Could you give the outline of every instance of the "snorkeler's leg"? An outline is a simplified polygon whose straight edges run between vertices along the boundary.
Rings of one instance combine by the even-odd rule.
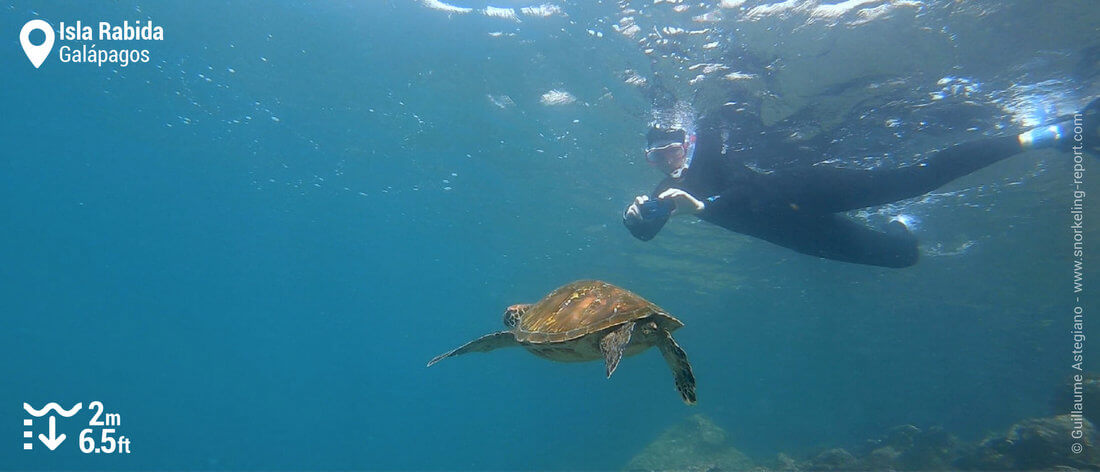
[[[1100,99],[1094,99],[1079,113],[1066,117],[1057,123],[1041,126],[1021,134],[1017,138],[1021,146],[1027,149],[1038,149],[1053,147],[1064,151],[1077,152],[1089,151],[1095,154],[1100,150]]]
[[[851,263],[892,268],[902,268],[915,265],[919,257],[916,237],[900,222],[892,222],[882,231],[877,231],[840,215],[826,214],[789,218],[777,218],[759,225],[746,233],[807,255]]]
[[[1023,151],[1016,137],[1001,137],[978,140],[953,146],[934,153],[919,164],[896,168],[878,169],[855,169],[818,166],[781,173],[777,172],[774,178],[776,185],[785,188],[782,192],[793,208],[800,208],[808,212],[823,213],[839,212],[889,203],[925,194],[953,180]]]
[[[884,204],[919,196],[941,187],[947,183],[1011,156],[1030,150],[1051,147],[1070,152],[1091,152],[1100,156],[1100,99],[1095,99],[1079,113],[1054,125],[1044,126],[1016,136],[989,138],[959,144],[931,154],[917,165],[888,169],[842,169],[818,166],[791,172],[781,176],[777,175],[778,186],[783,186],[792,206],[818,212],[838,212]]]
[[[1100,149],[1100,99],[1092,101],[1078,116],[1047,127],[1043,127],[1012,137],[989,138],[953,146],[933,154],[919,165],[898,169],[898,176],[891,176],[894,185],[898,185],[903,198],[915,197],[939,187],[951,181],[1008,157],[1026,151],[1051,147],[1070,152],[1077,141],[1076,129],[1081,128],[1082,147],[1093,150]],[[884,197],[889,197],[890,190],[886,190]],[[903,181],[913,179],[908,185]]]
[[[900,222],[892,222],[882,231],[878,231],[839,215],[829,215],[833,217],[822,222],[817,233],[807,233],[806,247],[815,251],[819,257],[860,264],[894,268],[902,268],[915,265],[919,257],[916,237]]]

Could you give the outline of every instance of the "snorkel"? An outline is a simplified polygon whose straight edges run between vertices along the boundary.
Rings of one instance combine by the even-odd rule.
[[[675,179],[679,179],[684,171],[690,167],[694,155],[696,140],[696,135],[692,132],[685,131],[687,135],[685,147],[684,161],[682,166],[668,174]]]
[[[662,109],[654,109],[652,113],[653,118],[650,124],[650,132],[647,138],[647,153],[654,148],[654,144],[660,142],[654,139],[655,135],[664,134],[666,138],[673,134],[679,134],[676,138],[662,143],[658,148],[678,143],[683,146],[683,162],[676,169],[661,169],[672,178],[677,179],[681,178],[684,171],[689,168],[692,162],[696,146],[696,135],[692,108],[685,102],[677,102],[672,108]],[[660,167],[661,162],[649,161]]]

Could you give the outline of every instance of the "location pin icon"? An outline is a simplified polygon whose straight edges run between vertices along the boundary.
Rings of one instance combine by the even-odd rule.
[[[23,27],[20,34],[20,42],[28,58],[35,68],[39,68],[48,56],[52,49],[54,42],[54,31],[50,24],[45,21],[38,19],[27,22]],[[30,40],[30,33],[35,30],[42,30],[45,35],[45,41],[40,45],[34,46]]]

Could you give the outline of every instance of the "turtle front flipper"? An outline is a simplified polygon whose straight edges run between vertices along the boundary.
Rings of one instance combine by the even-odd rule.
[[[674,375],[676,387],[685,403],[691,405],[696,403],[696,395],[695,378],[692,369],[685,352],[676,342],[669,332],[662,330],[663,339],[657,343],[662,354]]]
[[[625,348],[630,341],[635,325],[634,321],[621,324],[621,326],[605,335],[600,341],[600,349],[605,357],[607,378],[610,378],[613,373],[616,369],[623,355]]]
[[[440,355],[432,359],[427,365],[429,367],[443,359],[471,352],[487,352],[499,348],[521,346],[511,331],[502,331],[483,336],[460,347]]]

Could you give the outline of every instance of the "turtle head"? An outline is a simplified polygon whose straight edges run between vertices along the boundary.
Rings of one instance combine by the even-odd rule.
[[[513,328],[518,325],[520,320],[530,306],[529,304],[516,304],[508,307],[503,316],[504,325],[509,328]]]

